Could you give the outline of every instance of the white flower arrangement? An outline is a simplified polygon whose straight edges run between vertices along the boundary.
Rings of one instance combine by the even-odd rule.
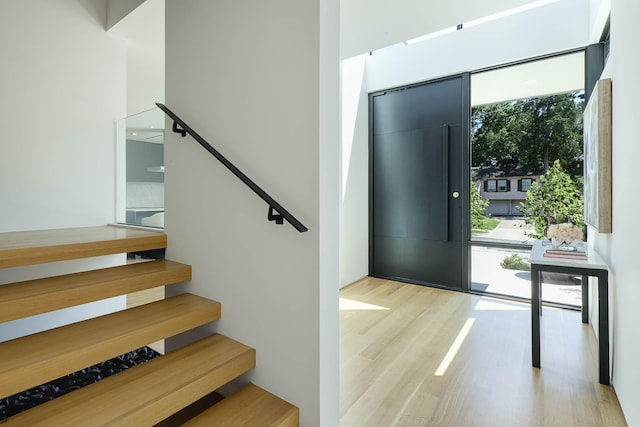
[[[576,227],[571,223],[567,222],[568,223],[555,224],[551,224],[548,228],[547,233],[547,237],[556,240],[560,244],[564,243],[569,244],[576,240],[582,239],[583,233],[581,229]]]

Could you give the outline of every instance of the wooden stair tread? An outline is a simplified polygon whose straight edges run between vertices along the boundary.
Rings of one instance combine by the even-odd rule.
[[[180,282],[191,279],[191,266],[163,259],[154,261],[144,262],[60,276],[14,283],[0,286],[0,322],[4,322],[33,315],[152,288]]]
[[[190,294],[183,294],[171,298],[31,335],[0,343],[0,398],[8,396],[119,355],[161,339],[177,334],[218,319],[221,311],[219,303]]]
[[[221,335],[215,334],[182,348],[53,400],[5,420],[7,426],[132,426],[153,425],[163,420],[179,410],[251,369],[255,366],[255,350]]]
[[[255,385],[250,383],[235,393],[221,401],[184,424],[183,427],[190,427],[203,426],[207,427],[220,426],[249,427],[257,426],[266,427],[297,427],[299,423],[299,409],[282,399]]]
[[[0,233],[0,268],[4,268],[89,257],[112,254],[166,248],[167,244],[166,234],[159,232],[113,226],[89,227]]]

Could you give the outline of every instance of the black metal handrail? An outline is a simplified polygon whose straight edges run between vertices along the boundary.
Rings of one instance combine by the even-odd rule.
[[[278,224],[283,224],[283,220],[287,220],[290,224],[300,232],[305,232],[309,230],[305,226],[283,207],[261,188],[234,165],[214,148],[203,138],[168,108],[164,105],[160,103],[155,104],[168,115],[174,122],[172,129],[175,133],[180,133],[183,138],[187,133],[193,137],[197,142],[218,160],[237,177],[252,190],[269,205],[269,209],[267,217],[269,221],[274,221]]]

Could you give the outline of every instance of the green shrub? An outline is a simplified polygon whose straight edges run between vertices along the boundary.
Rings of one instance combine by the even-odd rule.
[[[502,268],[507,269],[515,270],[530,271],[530,267],[524,260],[520,255],[516,254],[506,256],[500,264]]]
[[[473,181],[471,183],[471,213],[472,229],[488,229],[484,228],[485,222],[488,218],[486,214],[486,209],[489,204],[489,200],[482,199],[479,189]],[[489,229],[496,228],[495,227],[489,228]]]

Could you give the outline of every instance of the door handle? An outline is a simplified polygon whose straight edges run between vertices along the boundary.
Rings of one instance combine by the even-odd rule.
[[[442,223],[442,241],[447,242],[449,241],[449,200],[448,196],[449,190],[449,125],[444,125],[442,128],[442,164],[443,170],[442,174],[443,178],[443,197],[442,204],[443,202],[442,210],[443,214]]]

